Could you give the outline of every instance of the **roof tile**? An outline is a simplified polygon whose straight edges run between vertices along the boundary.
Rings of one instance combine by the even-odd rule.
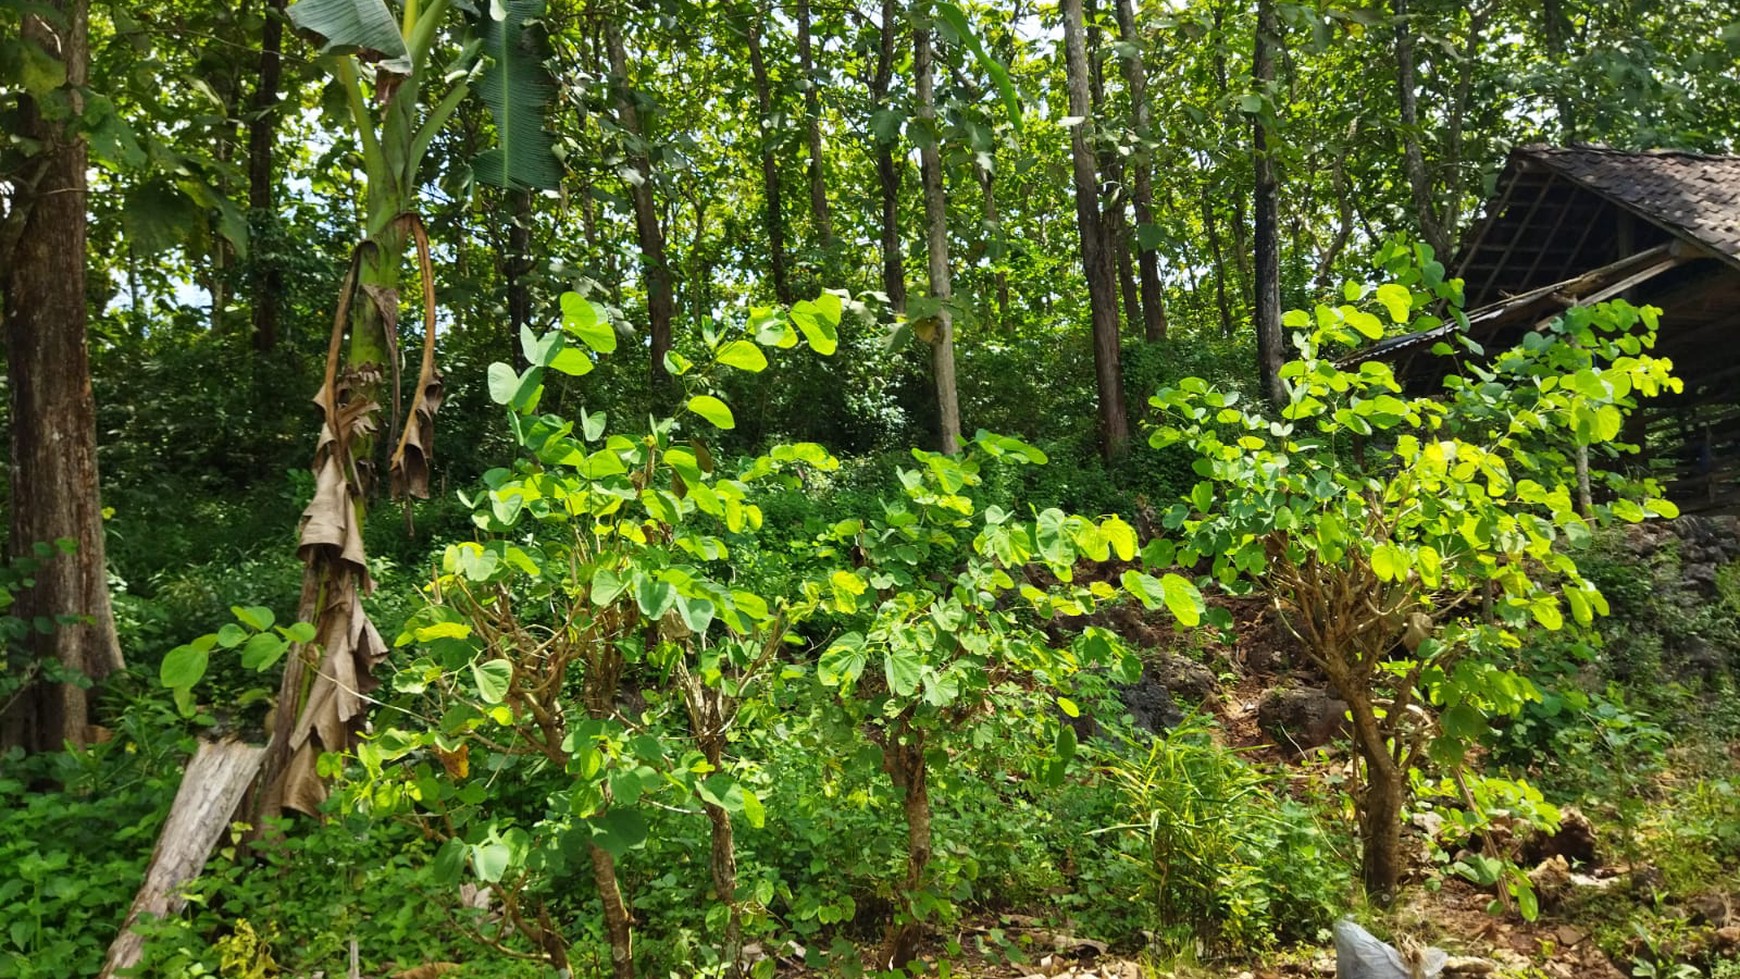
[[[1630,152],[1590,146],[1561,147],[1529,146],[1516,150],[1573,181],[1674,228],[1734,260],[1740,262],[1740,156],[1716,156],[1674,151]]]

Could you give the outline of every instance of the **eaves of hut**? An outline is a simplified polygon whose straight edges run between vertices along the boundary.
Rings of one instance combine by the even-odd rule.
[[[1505,349],[1567,308],[1617,298],[1663,310],[1655,353],[1671,358],[1686,391],[1646,402],[1628,435],[1645,446],[1644,459],[1685,512],[1740,512],[1740,156],[1715,156],[1673,151],[1627,152],[1598,147],[1525,146],[1512,151],[1480,221],[1471,228],[1450,266],[1464,281],[1471,337],[1489,350]],[[1454,327],[1394,337],[1358,355],[1393,360],[1404,378],[1420,384],[1442,374],[1444,358],[1421,356]]]

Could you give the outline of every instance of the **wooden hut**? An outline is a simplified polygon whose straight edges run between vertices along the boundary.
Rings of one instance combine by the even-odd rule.
[[[1464,279],[1472,337],[1490,349],[1509,348],[1526,332],[1568,307],[1618,298],[1663,309],[1656,353],[1671,358],[1686,391],[1647,402],[1631,433],[1646,446],[1646,461],[1669,486],[1669,496],[1687,512],[1740,512],[1740,156],[1713,156],[1679,152],[1624,152],[1604,148],[1527,146],[1512,151],[1483,214],[1450,264],[1452,273]],[[1366,353],[1395,361],[1402,377],[1424,382],[1440,369],[1441,358],[1419,355],[1445,333],[1437,330],[1395,338]]]

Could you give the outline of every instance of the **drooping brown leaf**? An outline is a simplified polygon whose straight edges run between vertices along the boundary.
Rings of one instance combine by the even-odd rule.
[[[355,394],[368,389],[359,371],[339,372],[338,357],[354,289],[358,260],[354,255],[335,316],[324,381],[316,400],[325,415],[312,466],[316,477],[316,493],[303,514],[297,551],[305,566],[298,618],[315,625],[314,641],[294,646],[287,660],[261,780],[264,787],[255,806],[256,824],[288,807],[314,816],[328,793],[315,765],[320,753],[350,750],[362,728],[369,694],[378,684],[371,674],[389,650],[362,607],[361,597],[372,590],[362,535],[360,500],[369,472],[351,450],[361,437],[376,431],[380,407],[375,401]]]
[[[435,302],[432,265],[426,233],[420,221],[411,214],[405,218],[417,246],[422,280],[424,307],[424,345],[417,386],[410,413],[389,467],[390,489],[396,498],[413,497],[428,498],[430,466],[433,457],[434,419],[445,395],[442,376],[435,363],[434,346],[436,331]]]

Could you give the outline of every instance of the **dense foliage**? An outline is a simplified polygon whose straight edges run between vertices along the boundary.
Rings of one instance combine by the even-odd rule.
[[[1683,518],[1633,459],[1641,404],[1682,390],[1653,339],[1673,324],[1617,298],[1547,318],[1510,351],[1474,343],[1448,261],[1510,148],[1538,141],[1727,152],[1740,133],[1740,15],[1727,0],[1325,4],[1270,0],[581,3],[569,0],[0,1],[0,325],[5,327],[8,539],[0,579],[0,977],[95,975],[126,915],[193,752],[214,740],[269,744],[261,775],[167,915],[140,920],[139,976],[546,975],[1030,974],[1075,956],[1125,959],[1159,976],[1309,959],[1339,915],[1465,947],[1487,939],[1445,909],[1472,907],[1538,950],[1497,965],[1518,978],[1615,965],[1639,975],[1739,975],[1740,531]],[[1442,327],[1440,384],[1407,384],[1377,344]],[[1319,694],[1320,716],[1267,723],[1276,690]],[[72,567],[107,600],[50,608]],[[25,448],[48,443],[80,466],[47,472]],[[86,508],[79,527],[38,522],[67,499]],[[68,653],[74,634],[117,654],[110,664]],[[1579,826],[1598,840],[1586,853],[1555,850]]]

